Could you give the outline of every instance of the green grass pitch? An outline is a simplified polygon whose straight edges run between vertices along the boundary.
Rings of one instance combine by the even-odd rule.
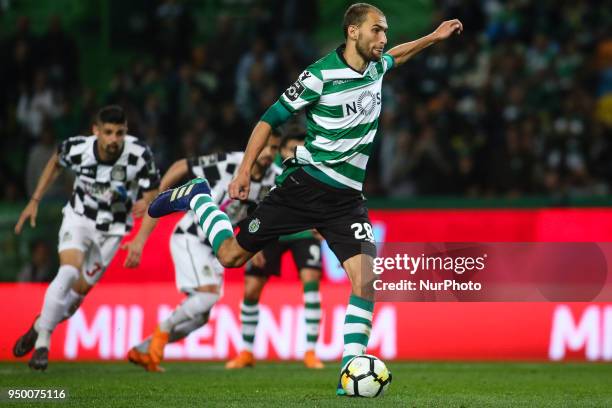
[[[394,378],[387,395],[375,400],[361,399],[335,396],[334,392],[337,379],[337,364],[329,364],[325,370],[317,371],[306,370],[298,363],[259,363],[256,368],[233,371],[226,371],[221,363],[189,363],[177,362],[163,364],[167,370],[164,374],[148,373],[130,363],[52,363],[46,373],[31,372],[25,363],[0,363],[0,408],[11,406],[53,407],[76,406],[131,407],[256,407],[289,407],[293,406],[316,407],[374,406],[379,407],[478,407],[489,406],[526,407],[581,406],[612,407],[612,364],[560,363],[424,363],[392,362],[388,364]],[[10,403],[6,397],[8,388],[65,388],[69,395],[67,401]]]

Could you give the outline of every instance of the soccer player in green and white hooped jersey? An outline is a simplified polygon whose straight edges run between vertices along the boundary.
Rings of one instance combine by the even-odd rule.
[[[306,111],[308,126],[305,146],[297,149],[293,162],[283,172],[280,183],[241,224],[239,233],[234,237],[231,230],[222,226],[228,224],[215,210],[205,180],[193,180],[191,184],[198,184],[187,196],[173,197],[172,190],[162,193],[150,205],[149,214],[154,217],[191,208],[209,227],[209,239],[220,262],[227,267],[240,266],[267,244],[280,236],[314,228],[320,232],[347,272],[352,288],[344,324],[344,345],[342,368],[353,357],[364,353],[369,339],[374,305],[372,261],[376,253],[371,225],[361,190],[381,108],[381,85],[384,74],[390,69],[401,65],[423,49],[463,30],[460,20],[445,21],[432,33],[414,41],[398,45],[385,53],[387,22],[382,11],[370,4],[358,3],[349,7],[345,13],[343,25],[345,44],[308,67],[263,116],[252,132],[242,162],[234,179],[229,186],[230,197],[243,200],[249,194],[250,170],[273,128],[283,123],[295,112],[302,109]],[[344,395],[340,385],[336,393]]]

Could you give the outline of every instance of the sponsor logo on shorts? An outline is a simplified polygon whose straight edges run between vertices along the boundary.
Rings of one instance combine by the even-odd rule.
[[[248,228],[248,229],[250,233],[254,233],[258,231],[261,223],[259,219],[257,218],[255,218],[249,223]]]
[[[72,236],[70,232],[69,231],[65,231],[62,237],[62,242],[67,242],[71,240],[72,240]]]

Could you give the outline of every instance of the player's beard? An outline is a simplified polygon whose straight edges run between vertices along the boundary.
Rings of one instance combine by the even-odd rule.
[[[113,143],[108,145],[104,149],[109,158],[116,159],[120,154],[122,150],[122,145]]]
[[[373,52],[372,49],[368,48],[368,44],[362,44],[362,42],[358,39],[356,46],[357,53],[366,61],[368,62],[373,61],[375,62],[380,61],[380,57],[376,57]]]

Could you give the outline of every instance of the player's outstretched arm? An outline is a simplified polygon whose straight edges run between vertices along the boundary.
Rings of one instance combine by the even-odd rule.
[[[142,253],[145,243],[157,224],[158,220],[151,217],[146,213],[145,213],[139,230],[135,238],[131,241],[124,243],[121,247],[122,250],[127,250],[128,252],[123,266],[127,268],[136,268],[140,263]]]
[[[455,33],[460,34],[463,30],[463,25],[459,20],[455,19],[446,21],[445,21],[433,32],[423,37],[413,41],[396,46],[389,50],[388,54],[394,58],[394,65],[397,66],[404,64],[409,59],[427,47],[438,42],[446,39]]]
[[[125,243],[121,248],[128,251],[128,253],[123,266],[129,268],[134,268],[139,265],[143,249],[146,242],[157,224],[158,219],[151,218],[145,210],[143,218],[139,231],[133,240]],[[160,181],[159,191],[164,191],[175,185],[185,177],[189,173],[187,159],[180,159],[172,164]],[[148,205],[157,194],[157,189],[145,193],[143,198]],[[148,198],[147,194],[151,195]]]
[[[247,200],[250,186],[251,169],[255,161],[265,146],[270,133],[272,129],[271,125],[265,121],[259,121],[253,130],[247,145],[243,159],[236,175],[229,185],[228,191],[231,199]]]
[[[142,252],[145,243],[151,233],[157,224],[157,219],[154,219],[149,216],[146,211],[150,202],[157,196],[159,189],[154,189],[143,193],[143,198],[139,201],[143,208],[142,212],[139,215],[134,212],[134,216],[143,218],[139,231],[135,239],[124,244],[121,248],[128,251],[128,254],[124,263],[124,267],[136,267],[139,265]]]
[[[22,230],[24,222],[28,219],[30,220],[30,225],[33,229],[36,225],[36,221],[38,206],[45,193],[61,171],[57,152],[49,160],[38,180],[35,190],[30,200],[22,212],[14,229],[15,234],[20,234]]]

